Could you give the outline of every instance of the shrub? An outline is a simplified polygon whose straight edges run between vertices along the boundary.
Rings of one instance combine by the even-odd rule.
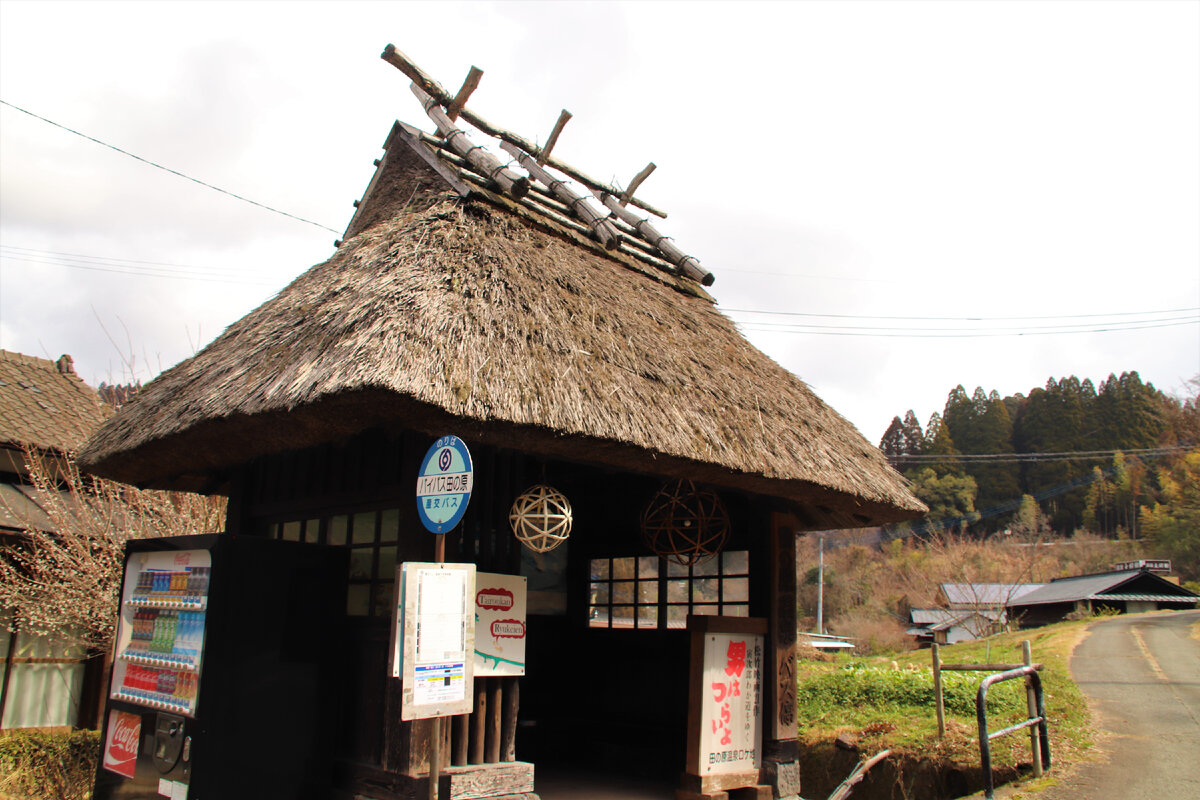
[[[100,746],[98,731],[81,730],[62,733],[53,733],[31,730],[12,732],[0,737],[0,796],[31,800],[85,800],[90,797]]]

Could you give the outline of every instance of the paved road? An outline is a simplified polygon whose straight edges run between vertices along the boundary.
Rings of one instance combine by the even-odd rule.
[[[1084,764],[1060,785],[1037,795],[1038,800],[1200,800],[1200,642],[1191,637],[1193,625],[1200,620],[1200,610],[1181,612],[1120,616],[1094,624],[1088,636],[1077,648],[1070,662],[1072,674],[1098,714],[1099,742],[1104,761]]]

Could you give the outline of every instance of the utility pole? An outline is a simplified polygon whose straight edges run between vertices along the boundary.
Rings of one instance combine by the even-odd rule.
[[[823,533],[819,535],[819,559],[818,582],[817,621],[817,634],[824,634],[823,625],[823,544],[824,538]]]

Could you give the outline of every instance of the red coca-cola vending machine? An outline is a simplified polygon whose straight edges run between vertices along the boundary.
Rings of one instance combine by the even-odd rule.
[[[339,633],[343,628],[347,569],[346,550],[263,538],[217,534],[132,541],[128,543],[109,695],[102,730],[102,750],[95,783],[94,800],[236,800],[240,798],[327,798],[330,793],[334,728],[338,725]]]

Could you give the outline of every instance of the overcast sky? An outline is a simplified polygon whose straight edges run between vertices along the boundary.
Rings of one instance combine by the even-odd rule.
[[[562,107],[574,114],[554,154],[597,177],[625,183],[650,160],[659,166],[638,195],[670,213],[659,227],[717,276],[711,292],[754,343],[803,379],[876,444],[893,416],[912,408],[924,423],[957,383],[1013,395],[1070,373],[1096,381],[1132,369],[1165,391],[1179,393],[1200,368],[1200,2],[687,2],[642,3],[0,2],[0,226],[0,348],[50,358],[69,352],[88,382],[128,380],[129,353],[142,380],[189,355],[310,266],[329,257],[369,179],[393,119],[431,128],[402,75],[378,57],[390,41],[453,91],[474,63],[486,72],[470,106],[492,122],[543,142]],[[185,180],[28,115],[13,106],[245,198],[313,222],[297,221]]]

